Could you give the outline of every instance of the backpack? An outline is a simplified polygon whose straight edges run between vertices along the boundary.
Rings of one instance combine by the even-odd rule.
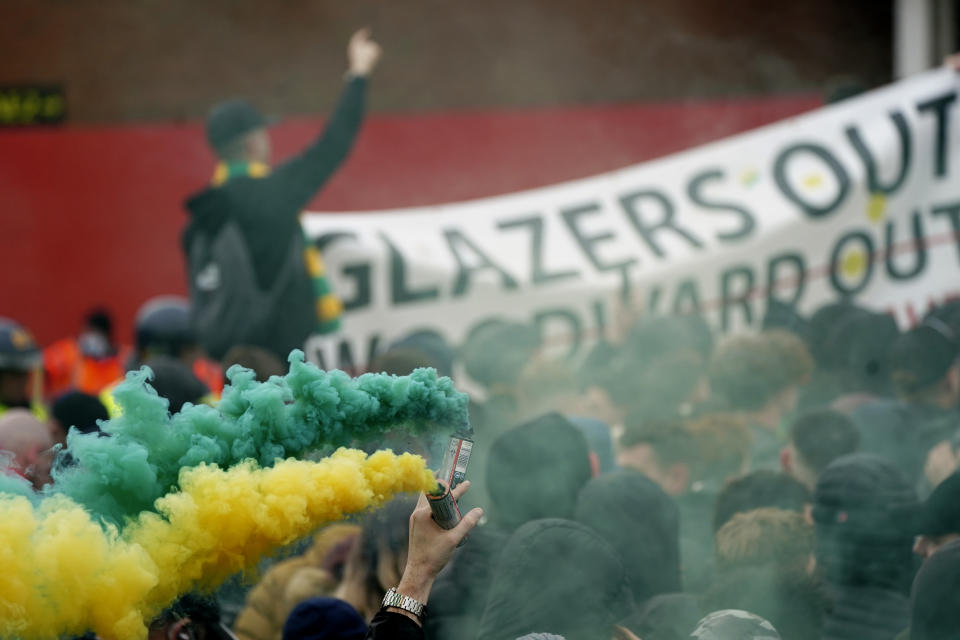
[[[239,224],[227,218],[214,229],[196,230],[185,238],[191,307],[191,322],[198,341],[211,357],[220,361],[231,347],[238,345],[255,345],[269,348],[277,340],[275,333],[284,322],[281,316],[285,310],[282,299],[287,293],[295,279],[303,277],[303,240],[293,236],[287,258],[268,290],[260,289],[250,253]]]

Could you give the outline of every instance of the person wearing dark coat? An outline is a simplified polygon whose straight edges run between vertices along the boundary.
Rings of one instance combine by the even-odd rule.
[[[633,600],[626,572],[616,551],[596,533],[584,525],[567,520],[545,519],[530,522],[519,528],[510,538],[497,565],[477,637],[486,640],[513,640],[529,633],[551,633],[561,635],[567,640],[591,640],[611,637],[614,625],[632,612]]]
[[[960,418],[958,407],[960,403],[960,341],[953,334],[952,328],[932,318],[929,325],[922,325],[900,336],[891,346],[888,358],[891,378],[898,399],[880,399],[865,403],[849,414],[861,431],[861,451],[878,455],[894,462],[907,476],[912,483],[920,483],[929,450],[952,435]]]
[[[487,484],[490,500],[491,519],[505,530],[512,530],[531,520],[546,518],[572,518],[580,491],[593,475],[587,442],[581,432],[566,418],[556,413],[549,413],[523,424],[501,435],[492,444],[487,465]]]
[[[833,602],[832,609],[825,614],[823,629],[823,640],[892,640],[909,622],[908,592],[914,565],[912,554],[913,538],[919,503],[915,491],[904,475],[889,461],[867,454],[855,454],[838,458],[824,470],[819,479],[814,494],[813,518],[815,523],[817,566]]]
[[[600,534],[621,556],[637,605],[643,604],[653,596],[680,591],[681,583],[679,548],[679,510],[675,502],[654,482],[639,472],[631,471],[620,471],[593,479],[581,490],[574,518]]]
[[[349,65],[341,98],[322,134],[303,150],[277,167],[269,167],[273,149],[267,128],[269,121],[246,101],[235,99],[215,105],[207,121],[207,140],[220,161],[210,186],[188,198],[184,205],[191,217],[181,240],[189,261],[201,238],[216,238],[228,221],[237,224],[249,261],[253,281],[248,286],[263,292],[272,292],[271,298],[283,311],[272,315],[248,335],[228,335],[214,339],[215,326],[199,330],[208,353],[219,360],[232,346],[243,344],[259,346],[285,361],[291,349],[302,348],[310,333],[328,333],[338,329],[343,305],[330,289],[321,257],[314,244],[307,242],[299,220],[301,212],[348,156],[364,119],[367,78],[380,58],[380,49],[365,28],[353,35],[348,48]],[[216,290],[221,280],[220,271],[204,269],[190,286],[197,291]]]
[[[509,536],[518,527],[531,520],[542,518],[573,518],[579,492],[592,476],[588,445],[583,435],[569,420],[552,412],[504,432],[488,446],[489,456],[486,466],[490,503],[481,505],[491,514],[488,522],[474,531],[468,544],[458,550],[451,563],[439,576],[432,592],[431,614],[425,626],[432,638],[445,640],[461,637],[463,628],[475,628],[483,611],[494,568]]]
[[[954,541],[943,547],[931,556],[924,564],[918,574],[914,583],[911,601],[911,625],[909,635],[910,640],[952,640],[960,636],[960,541]]]

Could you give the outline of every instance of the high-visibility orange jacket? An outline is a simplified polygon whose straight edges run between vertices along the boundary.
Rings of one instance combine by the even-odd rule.
[[[43,360],[46,397],[52,397],[70,389],[79,391],[92,395],[98,395],[105,387],[124,375],[125,371],[125,364],[129,357],[129,348],[123,348],[113,355],[105,358],[93,358],[82,354],[75,338],[68,338],[56,342],[44,349]]]

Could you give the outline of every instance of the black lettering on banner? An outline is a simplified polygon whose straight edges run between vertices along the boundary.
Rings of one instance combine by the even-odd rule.
[[[361,370],[357,369],[351,339],[345,338],[338,341],[336,348],[336,362],[329,367],[326,361],[324,350],[321,346],[317,346],[313,352],[315,361],[321,370],[329,370],[336,368],[355,375],[359,374]],[[378,352],[382,336],[378,333],[370,335],[367,346],[366,363],[372,363]]]
[[[599,339],[605,337],[606,329],[608,324],[607,320],[606,307],[604,300],[597,299],[593,302],[592,309],[596,326],[598,332],[596,337]]]
[[[864,141],[857,126],[846,127],[845,134],[863,163],[866,171],[868,189],[870,193],[880,193],[889,195],[898,191],[907,178],[911,164],[912,150],[912,137],[907,121],[901,111],[892,111],[890,115],[900,139],[900,152],[899,171],[896,178],[889,183],[883,184],[880,179],[876,160]]]
[[[343,371],[350,372],[355,369],[355,361],[353,354],[352,347],[349,340],[341,340],[338,345],[337,368]]]
[[[785,197],[796,205],[809,217],[816,218],[828,216],[840,206],[850,190],[850,178],[844,167],[833,155],[829,150],[822,146],[814,143],[797,143],[782,150],[778,155],[774,164],[774,181]],[[790,183],[787,176],[787,165],[789,161],[796,153],[805,153],[811,154],[821,159],[830,169],[837,181],[838,191],[834,200],[827,205],[822,207],[806,201],[793,187]]]
[[[615,233],[608,231],[586,236],[578,225],[578,221],[582,216],[602,212],[601,206],[594,201],[586,204],[559,210],[562,217],[577,243],[592,265],[600,272],[619,271],[621,278],[621,291],[624,296],[629,295],[629,268],[638,262],[636,258],[631,258],[617,262],[609,263],[604,262],[596,253],[595,246],[615,238]]]
[[[677,315],[686,314],[698,314],[702,313],[702,307],[701,300],[697,283],[694,279],[685,279],[679,284],[674,298],[673,313]]]
[[[419,290],[415,290],[407,287],[406,280],[407,267],[404,256],[385,234],[380,233],[381,238],[387,247],[390,255],[391,293],[392,304],[397,306],[425,300],[431,300],[439,297],[439,287],[426,287]]]
[[[533,216],[500,222],[497,227],[502,230],[507,230],[525,227],[529,227],[531,234],[531,262],[532,268],[530,280],[532,284],[538,285],[565,279],[576,278],[581,274],[576,270],[548,272],[544,264],[544,221],[540,215]]]
[[[750,303],[750,296],[755,287],[755,274],[749,265],[741,265],[725,269],[721,275],[721,327],[724,332],[728,331],[732,326],[731,316],[735,307],[740,307],[743,312],[745,324],[749,326],[753,324],[753,315]],[[737,288],[736,281],[741,280],[742,285]],[[735,290],[740,290],[736,294]]]
[[[353,311],[364,308],[370,305],[372,301],[372,272],[370,263],[362,263],[364,264],[348,265],[343,267],[342,272],[344,276],[352,278],[356,283],[355,290],[355,294],[351,299],[343,301],[343,306],[345,311]]]
[[[577,353],[581,347],[583,340],[583,325],[577,313],[567,308],[561,308],[551,308],[536,312],[533,319],[535,325],[539,330],[541,335],[545,336],[549,335],[545,328],[548,322],[555,320],[559,320],[567,324],[569,328],[571,341],[567,357],[571,357]]]
[[[372,301],[372,265],[368,262],[343,266],[341,270],[344,276],[353,280],[355,293],[351,298],[342,300],[345,311],[353,311],[369,306]],[[323,254],[328,247],[341,240],[357,240],[356,233],[339,231],[325,233],[319,236],[313,241],[318,250]]]
[[[638,261],[634,258],[614,263],[605,263],[597,254],[594,248],[597,244],[614,239],[616,237],[613,232],[607,231],[588,236],[584,234],[578,225],[578,221],[583,215],[598,213],[603,211],[598,203],[592,202],[587,204],[570,208],[560,209],[561,216],[583,252],[594,267],[600,271],[609,271],[621,269]]]
[[[954,90],[942,95],[917,104],[917,109],[920,113],[931,111],[935,114],[936,122],[935,165],[935,176],[944,177],[948,171],[947,160],[948,156],[947,152],[949,128],[949,112],[948,108],[956,99],[957,95]]]
[[[484,316],[474,321],[463,334],[465,336],[460,344],[468,344],[472,343],[480,331],[485,331],[488,327],[506,322],[511,321],[499,315],[492,315],[488,316]]]
[[[949,219],[956,244],[957,244],[958,254],[960,254],[960,201],[932,207],[932,215],[937,216],[946,215]]]
[[[915,210],[911,217],[913,238],[910,242],[912,249],[916,254],[913,266],[906,270],[899,270],[894,263],[895,255],[894,223],[890,221],[886,222],[885,235],[885,263],[886,271],[890,278],[896,280],[906,280],[916,277],[925,269],[927,262],[927,247],[923,232],[923,225],[920,212]]]
[[[735,203],[709,200],[701,193],[701,189],[705,183],[725,179],[725,173],[722,169],[717,168],[705,170],[695,175],[688,184],[687,193],[691,201],[704,208],[715,211],[729,211],[736,215],[740,222],[739,226],[736,230],[717,233],[716,238],[721,241],[730,241],[739,240],[749,236],[756,226],[755,218],[749,210],[742,206]]]
[[[326,251],[328,247],[341,240],[357,240],[357,234],[351,231],[333,231],[324,233],[316,237],[313,242],[317,249],[322,253]]]
[[[641,190],[622,195],[618,199],[626,214],[628,219],[654,254],[661,258],[665,257],[665,252],[655,239],[655,233],[666,230],[670,230],[687,241],[691,246],[697,249],[703,249],[703,243],[691,233],[677,225],[674,220],[675,214],[674,206],[667,196],[656,190]],[[653,200],[660,208],[662,213],[660,220],[654,223],[648,223],[641,218],[641,209],[638,203],[645,199]]]
[[[659,285],[652,285],[648,294],[646,308],[650,314],[658,313],[663,291]]]
[[[767,276],[768,290],[767,294],[768,306],[773,300],[793,308],[800,300],[804,292],[806,284],[806,265],[804,257],[800,253],[786,252],[774,256],[769,260],[767,268]],[[784,282],[790,282],[793,286],[793,294],[790,298],[780,297],[774,294],[785,289]],[[793,275],[790,280],[780,275],[784,266],[793,271]]]
[[[314,361],[320,370],[328,371],[329,369],[327,366],[326,360],[323,348],[318,346],[313,349]]]
[[[372,363],[380,351],[381,334],[375,333],[370,336],[368,343],[366,363]],[[356,375],[361,372],[358,371],[353,374]]]
[[[508,272],[498,265],[471,240],[458,229],[445,229],[444,236],[450,250],[457,262],[458,269],[452,293],[454,297],[463,296],[469,289],[474,274],[489,269],[496,271],[500,276],[503,289],[517,289],[517,282]],[[465,246],[473,254],[477,262],[476,266],[470,266],[461,250]]]
[[[830,261],[830,284],[841,297],[850,297],[860,292],[868,286],[874,270],[874,244],[869,234],[863,231],[852,231],[843,235],[834,246]],[[840,276],[840,272],[843,268],[841,262],[844,258],[844,250],[852,243],[862,244],[862,251],[856,261],[858,267],[862,267],[858,282],[849,287]]]

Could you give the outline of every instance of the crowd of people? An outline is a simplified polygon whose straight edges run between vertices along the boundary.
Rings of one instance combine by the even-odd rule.
[[[578,360],[551,358],[535,326],[505,319],[481,324],[456,346],[429,328],[409,333],[380,352],[367,369],[401,376],[427,366],[475,389],[469,410],[475,440],[466,481],[452,490],[464,516],[453,530],[437,526],[425,496],[400,498],[359,519],[330,525],[211,593],[185,595],[149,623],[150,640],[324,640],[397,639],[738,640],[947,640],[960,635],[960,302],[934,307],[916,327],[904,331],[886,314],[842,301],[825,305],[809,317],[773,302],[758,330],[720,337],[700,315],[637,318],[616,338],[602,339]],[[381,54],[364,30],[351,39],[346,87],[327,131],[299,155],[272,171],[265,119],[245,102],[232,101],[215,108],[208,123],[208,141],[221,160],[211,186],[187,201],[190,220],[184,239],[192,296],[149,299],[137,314],[132,346],[125,346],[106,310],[92,309],[78,333],[40,349],[25,326],[0,318],[0,444],[7,473],[25,477],[39,491],[52,482],[51,468],[71,464],[69,431],[110,435],[106,421],[119,411],[111,393],[127,371],[149,366],[152,386],[175,413],[188,403],[216,403],[228,368],[239,363],[264,381],[285,372],[284,357],[308,335],[338,330],[341,311],[315,247],[305,242],[296,217],[349,151],[362,119],[365,81]],[[443,439],[413,439],[396,432],[366,446],[423,454],[435,469]]]
[[[455,489],[465,518],[453,531],[439,529],[423,499],[401,498],[356,521],[331,525],[211,594],[188,594],[154,621],[151,630],[171,638],[183,632],[253,640],[312,638],[634,638],[664,640],[675,638],[892,639],[947,639],[960,631],[960,302],[933,308],[918,326],[902,332],[887,315],[843,302],[825,305],[809,318],[774,307],[760,330],[719,337],[700,316],[641,317],[617,340],[600,340],[580,362],[549,357],[534,326],[505,320],[478,326],[461,345],[450,345],[437,332],[419,330],[391,344],[368,368],[402,376],[424,366],[471,382],[476,391],[470,411],[475,443],[466,482]],[[121,347],[104,310],[92,311],[79,335],[39,349],[24,328],[9,320],[0,321],[0,447],[10,455],[7,468],[43,488],[54,464],[70,464],[67,430],[97,431],[113,413],[110,391],[124,371],[146,364],[154,371],[153,385],[175,411],[187,403],[215,403],[227,368],[236,363],[254,370],[261,381],[285,372],[279,358],[257,346],[235,346],[218,364],[205,355],[190,327],[189,301],[168,297],[149,301],[138,315],[133,347]],[[444,443],[395,435],[370,445],[429,455]],[[409,599],[408,606],[382,606],[391,589]]]

